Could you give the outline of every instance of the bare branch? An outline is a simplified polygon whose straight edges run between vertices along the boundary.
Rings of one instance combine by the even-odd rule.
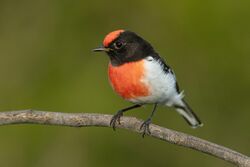
[[[76,127],[97,126],[108,127],[112,116],[110,115],[99,114],[85,113],[66,113],[52,112],[29,110],[19,110],[21,111],[0,112],[0,125],[21,124],[37,124],[52,125],[67,126]],[[190,135],[172,130],[165,128],[152,124],[150,127],[151,135],[152,137],[178,145],[190,148],[211,155],[229,162],[242,167],[250,167],[250,158],[247,156],[230,149],[213,143]],[[116,127],[121,128],[129,130],[140,133],[140,126],[142,123],[142,121],[132,117],[121,117],[121,124]]]

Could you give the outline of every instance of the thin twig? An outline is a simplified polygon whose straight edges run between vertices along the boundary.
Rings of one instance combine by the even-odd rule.
[[[21,124],[36,124],[53,125],[66,126],[77,127],[96,126],[109,127],[109,125],[112,115],[97,114],[87,113],[69,113],[49,112],[45,111],[25,110],[19,110],[21,111],[0,112],[0,125]],[[150,127],[151,134],[149,136],[178,145],[190,148],[211,155],[229,162],[242,167],[250,167],[250,157],[247,156],[230,149],[199,138],[190,135],[165,128],[152,124]],[[140,128],[142,121],[137,119],[133,117],[121,117],[121,124],[116,126],[118,128],[122,128],[136,132],[141,134]]]

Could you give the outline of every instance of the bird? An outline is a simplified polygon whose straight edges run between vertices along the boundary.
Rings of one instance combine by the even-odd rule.
[[[153,104],[153,109],[149,117],[144,121],[140,127],[143,137],[147,134],[151,134],[149,126],[157,109],[158,105],[162,105],[175,108],[175,109],[186,121],[193,128],[201,127],[203,124],[184,99],[183,91],[180,91],[174,72],[166,62],[154,49],[152,45],[134,32],[128,30],[118,29],[107,34],[104,39],[100,47],[93,49],[94,52],[106,52],[109,58],[108,73],[110,83],[114,91],[124,99],[134,104],[132,106],[119,110],[112,118],[109,125],[115,130],[117,123],[121,124],[119,119],[123,116],[124,112],[146,105]]]

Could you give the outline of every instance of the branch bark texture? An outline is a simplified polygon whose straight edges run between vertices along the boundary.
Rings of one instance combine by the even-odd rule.
[[[55,125],[62,126],[81,127],[94,126],[109,127],[109,125],[112,115],[99,114],[85,113],[71,113],[49,112],[45,111],[25,110],[18,111],[0,112],[0,125],[23,124],[32,124]],[[250,167],[250,157],[247,156],[230,149],[202,139],[180,132],[179,132],[162,127],[152,124],[150,126],[151,135],[150,133],[149,136],[174,144],[190,148],[211,155],[229,162],[242,167]],[[143,122],[142,120],[139,120],[133,117],[125,117],[125,116],[121,118],[121,124],[116,127],[121,128],[140,133],[140,127]]]

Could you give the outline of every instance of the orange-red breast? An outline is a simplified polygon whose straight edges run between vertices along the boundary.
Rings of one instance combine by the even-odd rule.
[[[147,104],[154,104],[154,108],[149,118],[142,124],[141,129],[143,129],[143,137],[146,133],[150,133],[149,128],[153,115],[156,110],[158,104],[174,107],[179,114],[193,127],[197,127],[202,125],[202,123],[184,100],[183,92],[180,92],[175,75],[172,70],[158,54],[148,42],[133,32],[122,30],[117,30],[110,33],[104,38],[102,47],[94,49],[94,51],[102,51],[106,52],[110,59],[110,62],[108,68],[109,80],[114,90],[115,90],[122,98],[136,104],[132,106],[118,111],[113,117],[110,124],[115,130],[116,123],[120,122],[120,118],[124,112],[141,106]]]

